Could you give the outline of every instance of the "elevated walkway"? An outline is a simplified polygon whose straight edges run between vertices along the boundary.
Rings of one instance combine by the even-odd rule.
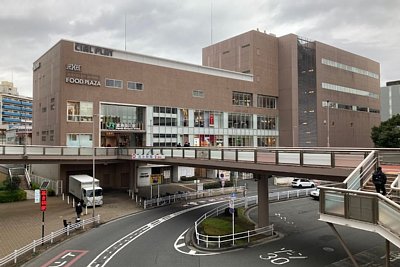
[[[385,196],[375,192],[375,188],[370,180],[374,171],[379,164],[377,151],[372,151],[349,176],[344,182],[328,186],[320,186],[320,220],[327,222],[335,233],[353,262],[354,266],[358,266],[351,253],[347,248],[342,238],[336,230],[334,225],[340,225],[377,233],[383,237],[386,241],[386,266],[390,266],[389,257],[390,251],[390,243],[400,248],[400,205],[391,199],[394,195],[399,196],[399,176],[395,177],[394,173],[387,173],[391,182],[387,183],[389,195]]]

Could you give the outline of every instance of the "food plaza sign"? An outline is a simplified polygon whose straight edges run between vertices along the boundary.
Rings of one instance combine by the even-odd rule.
[[[82,67],[78,64],[67,64],[66,67],[66,74],[65,81],[66,83],[84,85],[93,86],[97,86],[97,87],[101,86],[101,85],[100,81],[95,79],[91,79],[92,75],[85,74],[81,72]]]

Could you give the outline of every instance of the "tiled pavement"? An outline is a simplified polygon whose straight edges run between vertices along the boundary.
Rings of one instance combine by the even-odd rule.
[[[25,201],[13,203],[0,203],[0,259],[11,253],[16,249],[18,249],[36,240],[41,238],[42,224],[42,215],[39,204],[35,204],[33,199],[29,199]],[[129,197],[128,193],[114,192],[107,195],[104,199],[105,203],[103,206],[95,208],[95,215],[100,214],[100,218],[101,222],[105,222],[126,215],[143,210],[135,204],[137,203]],[[47,209],[45,212],[45,236],[63,227],[63,218],[68,221],[75,222],[76,216],[75,210],[72,206],[72,201],[69,205],[66,198],[63,202],[62,197],[48,197]],[[88,208],[86,216],[85,211],[81,217],[83,219],[92,217],[92,209]]]

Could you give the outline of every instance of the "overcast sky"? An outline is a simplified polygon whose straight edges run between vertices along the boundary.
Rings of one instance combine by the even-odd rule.
[[[125,15],[126,17],[126,50],[133,52],[197,64],[201,65],[201,48],[248,31],[258,29],[281,36],[291,33],[334,46],[379,62],[381,67],[381,86],[391,80],[400,80],[399,66],[400,62],[400,1],[394,0],[271,0],[117,0],[110,1],[98,0],[59,0],[1,0],[0,17],[0,81],[13,81],[21,95],[32,96],[32,63],[62,38],[121,50],[125,50]]]

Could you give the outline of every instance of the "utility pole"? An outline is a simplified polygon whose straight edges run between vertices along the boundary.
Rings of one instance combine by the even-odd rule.
[[[329,117],[330,113],[330,102],[331,101],[327,100],[327,147],[330,147],[330,115]]]

